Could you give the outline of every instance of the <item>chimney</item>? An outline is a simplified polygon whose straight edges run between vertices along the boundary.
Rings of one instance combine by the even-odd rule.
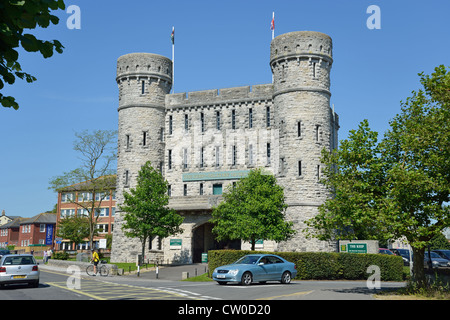
[[[5,210],[3,208],[2,212],[2,216],[5,216]]]

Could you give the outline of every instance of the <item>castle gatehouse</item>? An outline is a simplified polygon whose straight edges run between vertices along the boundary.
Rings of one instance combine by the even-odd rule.
[[[147,53],[132,53],[119,57],[117,64],[117,82],[119,89],[119,126],[118,130],[117,203],[111,261],[135,261],[142,248],[139,240],[125,237],[121,229],[124,214],[119,207],[123,202],[123,191],[135,186],[139,170],[146,161],[151,161],[153,167],[159,169],[169,184],[170,206],[184,217],[183,233],[164,239],[153,239],[146,249],[146,258],[152,260],[157,258],[165,263],[200,263],[202,254],[209,250],[225,248],[250,249],[250,244],[239,241],[216,242],[210,223],[212,208],[222,201],[222,193],[226,187],[246,175],[252,168],[263,168],[275,176],[279,184],[283,186],[288,207],[286,217],[298,232],[292,239],[278,243],[260,240],[256,245],[256,249],[276,251],[336,251],[335,243],[305,238],[301,230],[306,227],[305,221],[317,214],[318,208],[330,195],[319,181],[321,173],[321,149],[331,150],[337,147],[339,123],[338,116],[330,106],[330,73],[332,65],[332,41],[329,36],[319,32],[301,31],[280,35],[271,41],[269,64],[273,74],[273,83],[249,86],[170,94],[172,83],[172,61],[164,56]]]

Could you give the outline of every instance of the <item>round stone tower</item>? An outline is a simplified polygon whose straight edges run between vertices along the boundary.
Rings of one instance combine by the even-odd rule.
[[[111,261],[135,261],[137,254],[141,252],[141,245],[136,239],[126,238],[121,229],[123,219],[120,207],[123,202],[123,191],[136,186],[138,172],[143,164],[147,161],[151,161],[152,166],[158,170],[164,167],[164,157],[165,95],[170,92],[172,84],[172,61],[164,56],[147,53],[132,53],[119,57],[117,64],[117,75],[116,79],[119,89],[119,106],[117,172],[116,197],[117,201]]]
[[[282,251],[335,251],[334,244],[313,239],[306,240],[302,231],[306,226],[304,222],[317,214],[319,205],[325,201],[328,195],[325,188],[319,181],[321,173],[320,157],[323,148],[330,149],[334,147],[335,135],[334,116],[330,106],[330,72],[332,64],[332,39],[327,35],[319,32],[301,31],[284,34],[277,37],[271,42],[270,64],[273,74],[273,99],[274,111],[279,122],[280,135],[279,144],[280,166],[278,181],[284,187],[286,200],[289,206],[287,210],[287,219],[293,222],[297,233],[293,239],[279,244],[278,249]]]

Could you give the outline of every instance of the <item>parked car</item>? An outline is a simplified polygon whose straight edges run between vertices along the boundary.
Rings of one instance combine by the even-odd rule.
[[[439,249],[437,250],[433,250],[431,251],[436,253],[441,257],[445,259],[446,259],[450,260],[450,250],[443,250]]]
[[[379,253],[382,254],[394,255],[395,254],[388,249],[384,248],[379,248]]]
[[[405,266],[409,266],[410,264],[410,253],[408,249],[390,249],[390,251],[397,255],[402,257]]]
[[[39,283],[39,278],[40,274],[37,262],[32,255],[28,254],[17,254],[15,255],[4,255],[0,260],[0,288],[3,288],[5,284],[27,283],[34,287],[38,287]]]
[[[249,285],[254,282],[264,283],[267,281],[279,281],[285,284],[289,284],[292,278],[296,278],[297,272],[295,264],[284,259],[276,255],[266,254],[250,254],[241,258],[232,264],[219,267],[214,270],[213,275],[213,279],[222,285],[231,282],[238,282],[244,285]]]
[[[436,253],[434,252],[430,252],[431,259],[433,268],[446,267],[450,267],[450,261],[441,257]],[[429,257],[428,252],[426,249],[424,256],[424,267],[427,268],[429,267]]]
[[[10,251],[7,249],[0,248],[0,260],[2,257],[3,256],[7,254],[10,254]]]

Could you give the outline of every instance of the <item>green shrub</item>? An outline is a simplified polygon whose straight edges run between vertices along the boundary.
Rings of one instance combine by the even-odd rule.
[[[64,251],[59,251],[61,252],[54,252],[51,257],[52,259],[59,260],[68,260],[69,256],[69,254],[68,253]]]
[[[382,281],[403,281],[403,261],[401,257],[376,254],[363,254],[343,253],[321,252],[276,252],[254,251],[230,250],[212,250],[208,252],[209,275],[211,275],[215,268],[234,262],[244,255],[255,253],[265,253],[278,255],[291,262],[295,263],[297,268],[297,274],[296,279],[305,280],[337,280],[341,279],[350,280],[366,280],[369,276],[366,269],[371,265],[376,265],[380,267],[381,277]]]

